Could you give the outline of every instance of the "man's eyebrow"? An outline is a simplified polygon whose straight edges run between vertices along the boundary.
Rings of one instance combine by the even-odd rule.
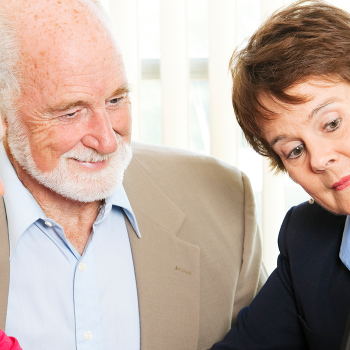
[[[110,96],[112,97],[126,93],[130,93],[131,89],[131,86],[127,83],[125,84],[124,84],[115,90]]]
[[[316,107],[311,111],[308,117],[308,120],[310,120],[322,109],[327,106],[331,104],[339,101],[339,99],[335,97],[333,97],[326,100]],[[271,143],[270,141],[270,146],[271,148],[278,142],[283,139],[287,137],[287,135],[278,135]]]
[[[59,104],[52,107],[47,108],[44,113],[46,114],[50,114],[55,112],[66,111],[70,109],[74,108],[78,106],[81,106],[88,103],[86,100],[77,100],[79,101],[69,102],[62,102]]]
[[[60,112],[69,110],[79,106],[89,104],[89,101],[85,100],[81,100],[70,102],[64,102],[64,101],[52,107],[50,107],[45,110],[45,114],[51,114],[55,112]],[[117,88],[110,96],[111,97],[117,96],[125,93],[129,93],[131,90],[131,88],[129,84],[123,84],[123,85]]]

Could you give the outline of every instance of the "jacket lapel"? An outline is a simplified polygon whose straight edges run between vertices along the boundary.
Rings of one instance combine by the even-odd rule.
[[[200,251],[199,247],[179,239],[175,236],[185,220],[185,215],[159,188],[135,160],[129,166],[124,182],[124,186],[138,223],[142,238],[140,240],[127,219],[126,223],[132,248],[135,270],[138,292],[141,328],[141,350],[171,349],[184,350],[197,349],[199,320],[199,298],[200,288],[199,265]]]
[[[6,215],[3,198],[0,198],[0,329],[4,330],[5,329],[7,310],[8,297],[9,287],[10,269],[9,254],[9,242],[7,224]]]

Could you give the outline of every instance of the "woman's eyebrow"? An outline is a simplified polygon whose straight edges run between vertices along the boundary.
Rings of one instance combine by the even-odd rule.
[[[332,98],[329,98],[325,101],[319,105],[311,111],[308,118],[309,120],[313,118],[320,110],[329,105],[339,101],[339,99],[335,97],[330,97]]]
[[[285,138],[287,138],[287,135],[280,135],[278,136],[271,141],[270,146],[272,149],[274,145],[279,141]]]
[[[333,97],[331,98],[329,98],[320,104],[311,111],[308,117],[309,121],[310,120],[322,109],[329,105],[339,101],[339,98]],[[279,135],[270,142],[270,146],[271,148],[278,142],[283,139],[287,137],[287,135]]]

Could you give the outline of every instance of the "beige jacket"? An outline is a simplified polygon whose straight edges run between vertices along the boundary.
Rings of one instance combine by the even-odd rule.
[[[214,158],[173,149],[142,144],[133,144],[134,157],[125,174],[124,186],[138,223],[142,238],[138,238],[130,223],[126,220],[133,254],[138,291],[141,329],[141,350],[178,350],[207,349],[226,334],[240,309],[250,302],[267,277],[261,262],[261,241],[255,215],[255,209],[252,191],[247,177],[238,170],[223,163]],[[5,324],[9,281],[9,247],[5,212],[2,204],[0,211],[0,327],[4,329]]]

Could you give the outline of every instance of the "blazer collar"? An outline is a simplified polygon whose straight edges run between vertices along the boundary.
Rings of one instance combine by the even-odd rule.
[[[143,216],[157,224],[169,233],[176,235],[182,225],[186,215],[171,201],[145,171],[139,163],[134,159],[133,159],[126,171],[123,184],[131,205],[133,209],[143,214]]]
[[[133,160],[129,167],[124,180],[124,187],[136,217],[142,238],[138,239],[132,227],[126,218],[126,223],[131,243],[137,284],[139,304],[141,329],[141,349],[171,349],[184,350],[197,348],[199,327],[200,263],[200,251],[199,247],[177,238],[176,236],[185,219],[185,215],[164,193],[148,175],[137,161]]]

